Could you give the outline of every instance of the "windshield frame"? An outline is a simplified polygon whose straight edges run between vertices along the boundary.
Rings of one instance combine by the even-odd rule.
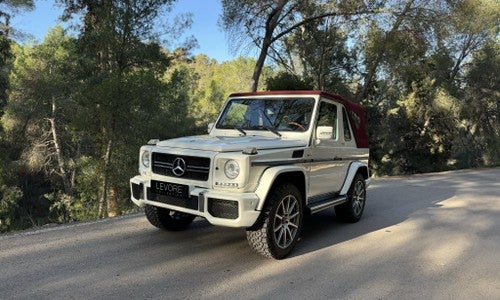
[[[314,116],[317,97],[314,95],[282,95],[278,96],[268,96],[254,97],[250,96],[244,97],[230,98],[226,103],[214,126],[216,130],[253,131],[275,132],[286,133],[303,133],[309,131],[314,120]],[[228,121],[230,112],[234,115],[232,121]],[[300,126],[292,125],[297,122]],[[292,101],[299,102],[294,104]],[[240,111],[237,110],[240,105]]]

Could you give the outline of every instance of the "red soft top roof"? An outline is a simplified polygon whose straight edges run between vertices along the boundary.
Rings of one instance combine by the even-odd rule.
[[[359,104],[350,101],[338,95],[318,90],[286,90],[284,91],[267,91],[259,92],[237,93],[232,93],[229,97],[263,96],[268,95],[319,95],[322,97],[339,102],[344,105],[349,112],[348,116],[355,136],[356,142],[358,148],[369,148],[366,127],[366,116],[363,107]],[[354,120],[355,118],[359,120]]]

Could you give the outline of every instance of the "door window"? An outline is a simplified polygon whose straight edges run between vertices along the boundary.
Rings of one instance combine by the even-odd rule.
[[[327,102],[321,102],[321,103],[319,111],[318,121],[317,125],[320,126],[328,126],[333,127],[333,140],[337,140],[337,107],[335,104]]]

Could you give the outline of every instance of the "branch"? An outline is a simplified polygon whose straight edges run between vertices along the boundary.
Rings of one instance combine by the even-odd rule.
[[[272,43],[301,26],[313,21],[328,17],[335,16],[350,16],[368,14],[373,14],[380,13],[383,11],[377,10],[360,10],[362,11],[348,12],[330,12],[315,16],[307,18],[283,31],[278,34],[274,37],[272,38],[271,43]]]
[[[292,72],[294,73],[292,69],[288,64],[285,58],[283,58],[273,45],[270,45],[270,49],[271,49],[273,53],[270,53],[268,56],[277,63],[282,65],[288,72]]]

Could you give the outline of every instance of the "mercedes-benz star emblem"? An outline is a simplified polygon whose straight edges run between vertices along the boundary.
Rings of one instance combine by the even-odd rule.
[[[173,164],[172,171],[175,176],[180,177],[184,175],[186,170],[186,162],[181,158],[176,158],[173,162]]]

